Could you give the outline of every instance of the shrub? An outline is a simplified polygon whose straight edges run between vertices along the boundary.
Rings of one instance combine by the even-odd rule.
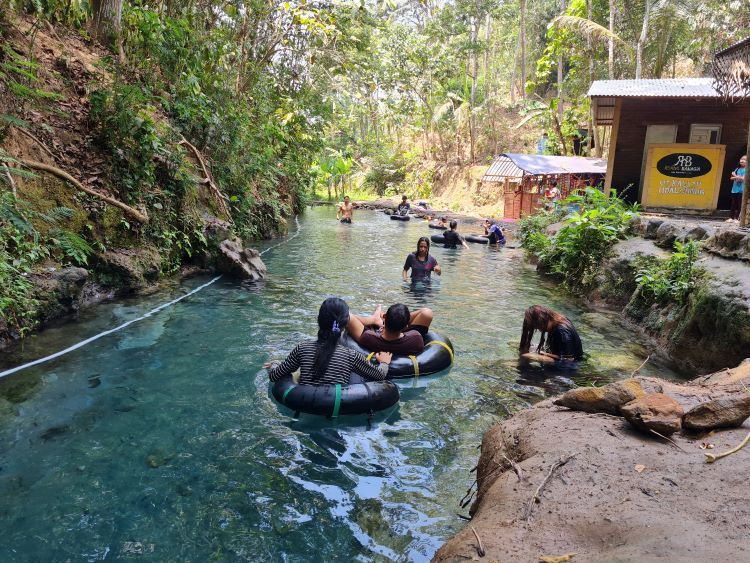
[[[695,265],[699,250],[697,243],[693,241],[681,244],[678,240],[675,244],[675,251],[669,258],[657,261],[639,270],[636,278],[640,296],[646,300],[655,303],[665,303],[671,301],[681,304],[685,302],[688,296],[706,275],[705,270]]]

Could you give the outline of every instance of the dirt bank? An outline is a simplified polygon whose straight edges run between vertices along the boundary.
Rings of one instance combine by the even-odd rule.
[[[699,560],[736,561],[750,560],[750,488],[746,485],[750,469],[750,447],[712,464],[704,462],[704,452],[719,453],[738,445],[750,430],[750,422],[739,428],[702,435],[674,434],[674,444],[635,431],[624,419],[616,416],[569,411],[548,400],[491,427],[484,435],[478,467],[478,495],[471,509],[472,519],[465,529],[436,552],[435,561],[474,559],[504,561],[539,561],[541,556],[556,556],[575,553],[574,561],[695,561]],[[746,362],[727,375],[733,378],[750,379],[750,363]],[[546,479],[538,504],[532,501],[535,492]],[[474,528],[486,554],[480,559]],[[551,468],[562,459],[567,461],[549,476]],[[705,380],[694,383],[704,391],[709,383]],[[726,378],[728,370],[710,377]],[[509,460],[519,469],[519,479]]]

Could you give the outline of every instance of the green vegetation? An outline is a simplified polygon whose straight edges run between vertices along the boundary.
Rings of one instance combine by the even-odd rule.
[[[661,303],[674,302],[680,304],[685,303],[688,297],[705,277],[706,273],[704,269],[695,265],[699,250],[698,244],[694,241],[683,243],[675,241],[675,252],[667,259],[653,261],[639,270],[636,279],[638,286],[640,298],[650,303]]]
[[[544,211],[540,218],[533,216],[524,220],[521,227],[523,247],[538,257],[539,263],[544,269],[560,277],[565,287],[573,293],[584,293],[595,285],[601,265],[610,255],[615,242],[626,237],[629,223],[638,210],[636,206],[629,205],[614,194],[609,198],[595,188],[587,188],[583,193],[571,195],[560,203],[563,209],[572,209],[556,234],[549,236],[544,230],[554,215]]]

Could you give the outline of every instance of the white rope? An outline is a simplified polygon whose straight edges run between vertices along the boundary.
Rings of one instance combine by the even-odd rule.
[[[103,337],[121,330],[135,323],[150,317],[164,309],[173,305],[213,284],[223,276],[219,275],[206,283],[192,290],[188,293],[161,305],[153,309],[141,316],[126,322],[116,327],[100,333],[53,354],[7,370],[0,373],[0,380],[4,377],[33,366],[48,362],[80,348]],[[287,239],[277,244],[270,247],[259,253],[261,255],[295,238],[300,233],[300,226],[296,215],[295,220],[297,228],[297,232]]]

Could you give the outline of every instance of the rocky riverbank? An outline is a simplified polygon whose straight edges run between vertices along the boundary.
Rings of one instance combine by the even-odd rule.
[[[470,509],[471,523],[438,551],[434,561],[486,560],[509,561],[538,561],[567,555],[575,561],[695,561],[699,560],[740,561],[750,557],[748,530],[750,498],[745,478],[750,470],[750,448],[709,464],[706,457],[736,447],[748,434],[750,426],[699,433],[682,431],[668,439],[640,432],[616,414],[582,412],[561,407],[552,398],[492,426],[484,435],[477,471],[477,495]],[[704,377],[690,384],[678,385],[649,378],[630,379],[638,386],[655,388],[687,410],[708,402],[712,395],[730,396],[750,405],[747,387],[750,382],[750,361],[738,367]]]

